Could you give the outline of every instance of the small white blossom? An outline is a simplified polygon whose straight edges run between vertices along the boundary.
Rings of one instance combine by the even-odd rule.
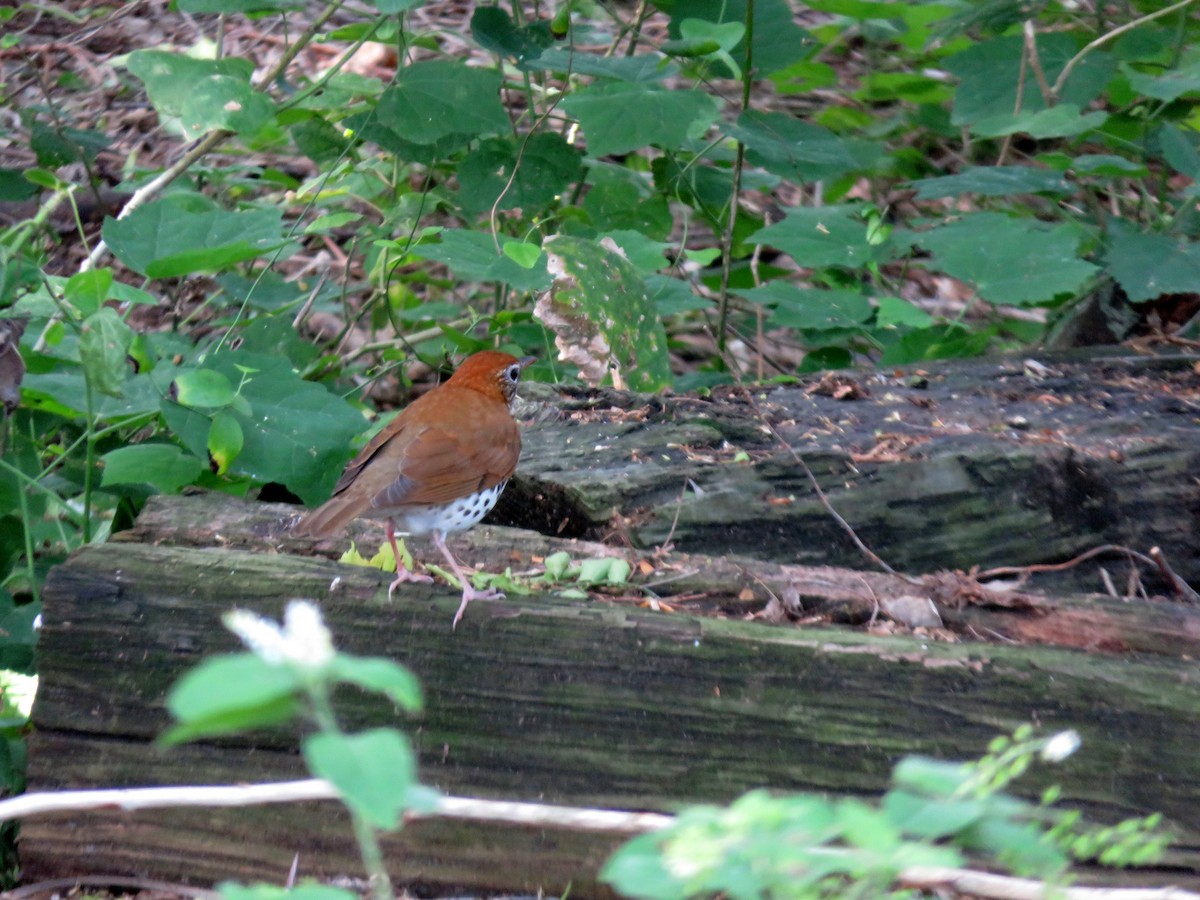
[[[223,623],[256,655],[270,665],[290,664],[299,668],[314,670],[322,668],[332,660],[334,651],[331,634],[324,624],[319,608],[307,601],[295,600],[289,603],[285,611],[283,625],[246,610],[233,610],[223,616]]]
[[[300,600],[292,600],[287,606],[284,619],[285,653],[289,660],[296,664],[313,668],[323,668],[334,658],[334,650],[331,633],[324,623],[320,610],[315,604]]]
[[[1041,750],[1042,759],[1049,762],[1060,762],[1074,753],[1081,746],[1081,738],[1074,729],[1058,732],[1046,741]]]

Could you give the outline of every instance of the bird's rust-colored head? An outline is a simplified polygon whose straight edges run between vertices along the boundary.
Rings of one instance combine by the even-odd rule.
[[[533,356],[518,358],[500,351],[489,350],[476,353],[466,359],[445,384],[476,391],[506,404],[510,403],[515,395],[522,370],[535,361]]]

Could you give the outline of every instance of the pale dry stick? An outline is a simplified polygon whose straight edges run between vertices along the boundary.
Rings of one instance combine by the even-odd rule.
[[[317,284],[307,298],[294,318],[293,323],[293,328],[298,331],[311,310],[316,298],[324,286],[328,279],[328,271],[322,273]]]
[[[1098,571],[1105,588],[1105,592],[1111,597],[1115,599],[1119,599],[1119,595],[1112,580],[1110,573],[1104,567],[1100,567]]]
[[[234,807],[272,803],[339,799],[334,786],[320,778],[274,784],[143,788],[26,794],[0,802],[0,822],[56,812],[92,810],[130,810],[190,807]],[[669,815],[454,797],[440,797],[435,811],[408,819],[438,816],[468,821],[633,835],[662,830],[676,821]],[[952,889],[964,894],[996,900],[1040,900],[1048,895],[1073,900],[1200,900],[1200,894],[1173,888],[1100,888],[1049,886],[1037,881],[955,868],[912,867],[901,871],[896,881],[901,885],[931,889]]]
[[[1178,595],[1192,603],[1200,603],[1200,595],[1182,580],[1173,570],[1168,563],[1164,554],[1160,547],[1156,546],[1150,549],[1148,554],[1159,570],[1162,577],[1170,583]]]
[[[1120,888],[1051,886],[1036,880],[954,868],[914,867],[902,870],[897,883],[907,887],[936,892],[952,891],[958,895],[989,898],[993,900],[1045,900],[1050,897],[1059,900],[1196,900],[1200,894],[1173,887],[1157,888]]]
[[[242,785],[190,786],[65,791],[26,794],[0,802],[0,822],[57,812],[114,809],[124,811],[192,807],[240,807],[264,804],[340,799],[339,791],[329,782],[320,778],[286,782]],[[408,815],[409,819],[439,816],[472,821],[553,827],[634,835],[663,828],[675,821],[673,817],[657,813],[633,812],[442,796],[431,813]]]
[[[1022,46],[1014,106],[1012,114],[1014,118],[1021,110],[1029,62],[1028,43]],[[1004,165],[1014,138],[1014,133],[1009,132],[1005,137],[997,157],[996,165]]]
[[[1152,548],[1149,555],[1137,551],[1122,545],[1108,544],[1092,548],[1062,563],[1048,563],[1017,566],[999,567],[976,573],[974,578],[979,579],[1016,575],[1034,574],[1040,572],[1063,571],[1074,567],[1096,556],[1109,553],[1122,553],[1130,559],[1157,568],[1180,597],[1192,603],[1200,603],[1200,595],[1171,569],[1159,547]]]
[[[1041,64],[1037,49],[1035,26],[1033,20],[1027,20],[1024,24],[1024,35],[1025,51],[1028,57],[1030,67],[1033,71],[1038,82],[1044,100],[1048,107],[1054,107],[1055,100]]]
[[[1178,2],[1120,26],[1090,42],[1071,58],[1063,68],[1051,89],[1051,95],[1057,99],[1072,71],[1090,52],[1133,29],[1154,20],[1171,14],[1183,9],[1197,0],[1180,0]]]

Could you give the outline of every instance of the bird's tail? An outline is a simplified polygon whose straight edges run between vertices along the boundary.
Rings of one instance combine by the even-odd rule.
[[[349,498],[336,496],[319,507],[305,514],[292,525],[291,530],[295,536],[316,538],[327,537],[339,531],[360,514],[359,505]]]

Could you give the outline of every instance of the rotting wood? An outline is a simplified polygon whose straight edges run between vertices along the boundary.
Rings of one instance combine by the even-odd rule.
[[[907,386],[912,371],[867,378],[870,398],[846,403],[797,389],[704,400],[534,388],[525,409],[527,454],[506,496],[510,521],[568,535],[625,535],[639,550],[558,541],[529,532],[482,528],[455,539],[466,560],[493,569],[536,570],[537,559],[564,546],[577,558],[620,552],[651,567],[644,577],[668,605],[691,593],[708,618],[638,609],[643,592],[576,602],[543,594],[472,606],[457,633],[448,629],[457,594],[445,585],[410,586],[392,606],[384,602],[387,575],[293,553],[338,553],[345,542],[303,545],[283,533],[289,510],[210,496],[153,500],[134,529],[104,548],[86,548],[54,572],[47,587],[41,694],[30,749],[34,789],[291,778],[301,774],[293,735],[276,732],[161,752],[151,742],[167,723],[161,700],[171,681],[206,654],[234,647],[218,616],[235,603],[276,617],[291,596],[316,597],[346,650],[395,657],[417,671],[428,693],[428,711],[412,725],[425,780],[449,792],[667,812],[688,801],[726,800],[753,786],[869,794],[883,790],[891,765],[907,752],[970,759],[996,734],[1028,720],[1081,731],[1085,749],[1033,786],[1061,780],[1067,800],[1106,820],[1161,809],[1180,830],[1169,880],[1194,886],[1200,866],[1200,776],[1192,752],[1200,714],[1193,678],[1197,611],[1180,605],[1022,593],[1000,607],[945,602],[939,611],[961,641],[733,621],[764,610],[768,594],[794,591],[804,614],[862,623],[884,599],[923,586],[941,598],[973,589],[968,580],[914,583],[879,573],[779,564],[818,561],[863,565],[811,492],[789,451],[763,431],[761,415],[804,457],[843,516],[891,564],[925,578],[953,566],[1056,562],[1097,544],[1161,545],[1178,572],[1195,583],[1200,567],[1200,380],[1187,360],[1108,360],[1091,368],[1063,362],[1048,383],[1031,380],[1012,362],[928,366],[928,388]],[[280,813],[78,814],[27,824],[22,848],[29,877],[98,867],[198,881],[227,877],[280,879],[298,850],[303,874],[358,872],[346,823],[323,806]],[[521,890],[571,888],[577,896],[603,896],[593,873],[611,847],[553,832],[463,829],[422,823],[389,844],[398,881]],[[349,728],[396,721],[392,708],[348,692],[342,699]],[[1119,656],[961,640],[969,634],[1152,654]],[[357,524],[351,531],[373,550],[381,531]],[[650,553],[670,533],[677,552]]]
[[[599,601],[583,604],[542,596],[476,604],[455,633],[448,628],[458,594],[446,585],[408,586],[397,603],[386,603],[386,575],[321,559],[235,550],[121,542],[83,550],[54,571],[47,586],[41,691],[30,748],[33,789],[285,779],[301,775],[294,734],[273,732],[163,751],[151,744],[168,722],[162,703],[167,686],[205,654],[233,649],[235,640],[218,625],[221,612],[236,604],[276,617],[291,596],[318,597],[340,646],[355,653],[392,656],[413,668],[427,690],[427,712],[407,727],[420,749],[422,778],[447,792],[612,808],[670,810],[685,802],[727,800],[753,786],[868,794],[883,790],[893,762],[908,752],[963,759],[977,755],[991,737],[1033,717],[1049,728],[1075,727],[1085,746],[1069,765],[1040,774],[1039,784],[1062,780],[1068,800],[1107,820],[1160,809],[1182,830],[1173,861],[1186,868],[1198,867],[1200,776],[1194,763],[1194,736],[1200,728],[1200,694],[1191,686],[1192,663],[1164,656],[1119,658],[1044,647],[952,643],[824,629],[799,629],[650,612]],[[358,871],[345,821],[324,807],[288,811],[195,810],[127,815],[80,813],[27,822],[22,839],[23,862],[31,878],[95,870],[100,861],[122,873],[196,881],[225,876],[281,879],[293,852],[300,852],[302,875]],[[569,880],[580,897],[604,894],[591,878],[612,843],[600,848],[577,836],[441,825],[404,830],[389,855],[399,882],[560,891]],[[338,701],[349,729],[399,721],[390,705],[347,691]]]
[[[1060,562],[1100,544],[1123,544],[1145,552],[1158,545],[1184,580],[1200,581],[1200,357],[1093,357],[1040,357],[1046,376],[1018,359],[941,361],[854,376],[867,391],[857,400],[839,400],[806,386],[761,389],[717,388],[709,398],[644,396],[533,385],[523,388],[524,452],[518,475],[501,500],[498,521],[552,534],[594,538],[619,532],[640,548],[655,547],[671,534],[678,550],[698,554],[740,554],[787,563],[863,567],[862,557],[818,502],[794,458],[764,426],[763,419],[806,460],[835,507],[872,549],[898,570],[915,572]],[[1096,566],[1037,576],[1034,586],[1059,590],[1102,590]]]

